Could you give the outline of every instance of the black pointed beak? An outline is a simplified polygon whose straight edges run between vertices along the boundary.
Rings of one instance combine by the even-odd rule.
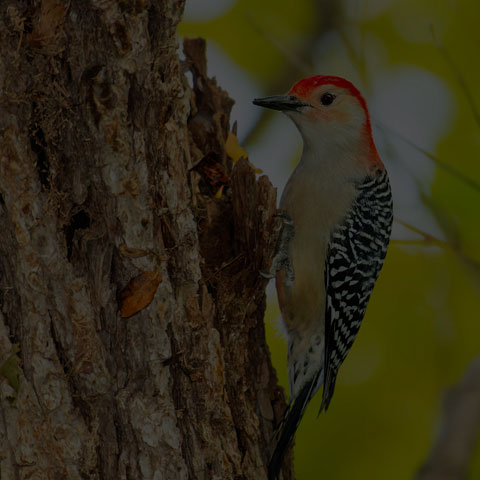
[[[258,98],[253,100],[253,104],[263,107],[281,111],[293,111],[298,112],[302,107],[311,106],[310,104],[300,99],[293,95],[276,95],[262,98]]]

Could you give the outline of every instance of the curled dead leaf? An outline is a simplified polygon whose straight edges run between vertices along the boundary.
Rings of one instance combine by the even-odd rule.
[[[158,287],[162,280],[161,274],[158,270],[142,272],[141,274],[131,279],[125,288],[120,292],[120,314],[122,318],[127,318],[132,316],[150,304],[156,292]]]
[[[248,160],[248,154],[240,145],[236,136],[235,132],[229,132],[225,145],[225,149],[227,154],[232,160],[235,164],[240,158],[244,158]],[[249,162],[248,163],[250,166],[257,174],[261,174],[262,170],[257,168]]]
[[[226,186],[231,182],[227,175],[225,167],[221,164],[221,158],[215,153],[211,152],[203,157],[193,168],[200,173],[207,183],[207,184],[214,188],[216,193],[221,186]]]
[[[219,189],[217,191],[215,195],[215,198],[219,199],[222,198],[223,191],[224,189],[224,185],[221,185]]]
[[[226,152],[230,157],[235,164],[241,157],[248,159],[248,154],[240,145],[237,137],[233,132],[229,132],[225,145]]]

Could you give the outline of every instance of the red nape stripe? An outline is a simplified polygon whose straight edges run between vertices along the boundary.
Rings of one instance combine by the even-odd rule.
[[[296,95],[304,98],[310,94],[313,90],[322,85],[331,84],[349,91],[351,95],[357,98],[367,113],[368,111],[367,106],[365,101],[359,90],[350,82],[342,77],[323,75],[317,75],[303,79],[294,84],[288,93]]]

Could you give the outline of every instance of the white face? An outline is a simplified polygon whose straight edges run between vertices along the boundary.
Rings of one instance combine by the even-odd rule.
[[[348,138],[357,139],[363,134],[367,121],[367,115],[359,99],[351,94],[348,90],[331,84],[324,84],[305,92],[289,91],[290,94],[311,105],[302,107],[296,111],[289,111],[285,112],[298,127],[306,143],[316,143],[316,138],[326,136],[342,137],[344,141]]]

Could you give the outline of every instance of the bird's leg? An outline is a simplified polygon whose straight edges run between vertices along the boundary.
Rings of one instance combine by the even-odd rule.
[[[285,273],[289,282],[294,282],[294,271],[289,258],[289,250],[290,242],[295,234],[294,224],[291,218],[287,214],[281,213],[274,215],[281,218],[283,223],[277,244],[276,253],[272,261],[272,265],[268,273],[259,272],[263,277],[270,279],[275,277],[277,273],[283,268],[285,268]]]

